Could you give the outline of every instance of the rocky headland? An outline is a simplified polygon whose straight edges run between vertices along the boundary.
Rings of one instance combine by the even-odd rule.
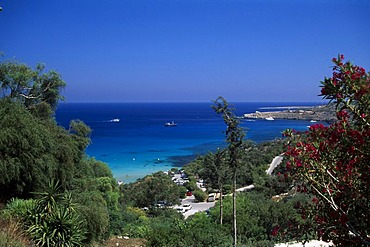
[[[329,105],[322,105],[324,106],[301,107],[297,106],[285,107],[280,108],[283,110],[273,111],[257,111],[253,113],[248,113],[243,115],[243,118],[248,119],[264,119],[268,120],[281,119],[300,120],[317,121],[325,121],[330,123],[336,121],[336,116],[334,107]]]

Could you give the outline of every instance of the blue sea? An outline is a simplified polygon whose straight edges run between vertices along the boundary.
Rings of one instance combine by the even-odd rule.
[[[139,178],[160,170],[165,171],[173,167],[180,167],[198,156],[225,146],[225,132],[226,127],[221,116],[217,115],[211,107],[213,102],[207,103],[60,103],[56,112],[56,121],[67,129],[71,119],[82,120],[92,129],[91,138],[92,142],[86,151],[88,155],[107,163],[111,169],[115,178],[126,183],[132,182]],[[272,121],[262,120],[243,120],[240,125],[246,130],[246,137],[257,143],[272,140],[281,136],[282,131],[288,128],[299,130],[306,130],[311,123],[307,121],[291,120],[276,120]],[[233,103],[238,117],[246,113],[280,110],[290,106],[311,106],[315,103],[268,103]],[[177,127],[165,127],[164,123],[173,121],[177,123]]]

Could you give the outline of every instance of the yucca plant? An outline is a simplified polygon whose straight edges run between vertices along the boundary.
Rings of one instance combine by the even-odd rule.
[[[27,231],[38,246],[64,246],[69,247],[78,246],[82,246],[85,238],[85,233],[82,228],[82,221],[80,221],[77,213],[74,209],[75,204],[72,201],[71,193],[66,192],[60,194],[61,188],[58,182],[51,180],[44,192],[34,193],[39,196],[36,200],[37,205],[28,217],[29,221],[29,226]]]
[[[33,200],[12,199],[3,212],[4,217],[20,219],[23,223],[26,232],[33,240],[36,245],[44,247],[61,246],[71,247],[78,246],[82,246],[85,239],[86,232],[83,229],[83,223],[80,219],[73,203],[71,193],[65,192],[60,194],[61,188],[58,182],[50,181],[46,189],[42,192],[33,193],[38,197]]]
[[[45,213],[51,213],[55,208],[59,206],[59,204],[63,202],[64,194],[60,193],[61,189],[61,187],[58,181],[56,183],[54,180],[50,180],[47,187],[41,192],[36,192],[32,193],[34,194],[38,197],[37,200],[37,211]]]
[[[30,226],[27,231],[34,240],[38,246],[67,246],[65,247],[74,246],[82,246],[82,243],[85,238],[85,233],[80,226],[82,223],[79,218],[75,212],[63,207],[60,207],[53,210],[50,214],[42,215],[42,220],[37,223]]]

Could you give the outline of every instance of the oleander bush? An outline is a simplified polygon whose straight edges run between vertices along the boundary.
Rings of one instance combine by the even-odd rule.
[[[289,130],[285,132],[289,140],[285,154],[288,158],[286,165],[286,177],[295,184],[298,191],[308,195],[312,198],[312,203],[300,207],[302,217],[312,219],[317,238],[321,238],[325,240],[332,240],[336,246],[370,246],[370,202],[369,198],[370,190],[369,168],[370,152],[370,77],[368,72],[363,68],[344,60],[343,54],[332,60],[334,64],[332,77],[323,79],[321,95],[335,105],[337,114],[337,121],[329,126],[318,124],[311,126],[307,132],[300,133]]]

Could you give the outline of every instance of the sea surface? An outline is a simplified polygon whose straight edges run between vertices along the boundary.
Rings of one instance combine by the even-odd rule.
[[[198,156],[225,146],[225,132],[226,126],[221,116],[217,115],[211,107],[213,102],[207,103],[60,103],[56,112],[56,121],[67,129],[71,120],[83,120],[92,130],[91,138],[92,142],[85,152],[90,156],[107,163],[111,169],[115,178],[126,183],[132,182],[139,178],[160,170],[165,171],[175,167],[180,167]],[[310,125],[310,121],[292,120],[243,120],[240,125],[246,130],[246,138],[258,143],[281,137],[281,132],[288,128],[303,131]],[[312,106],[318,104],[312,103],[270,103],[233,103],[238,117],[246,113],[280,110],[292,106]],[[173,121],[177,123],[177,127],[165,127],[164,123]]]

